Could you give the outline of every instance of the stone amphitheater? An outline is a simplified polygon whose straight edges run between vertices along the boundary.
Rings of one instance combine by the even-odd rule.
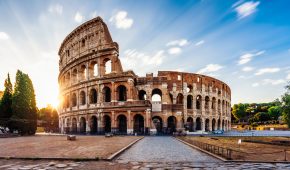
[[[59,109],[60,127],[62,133],[102,134],[111,132],[117,134],[170,134],[174,132],[184,130],[188,132],[222,130],[226,131],[230,130],[231,120],[231,91],[229,86],[225,83],[217,79],[203,75],[191,73],[171,71],[159,71],[156,77],[150,72],[144,77],[140,77],[131,70],[124,72],[119,56],[119,48],[117,43],[113,41],[107,26],[101,18],[97,17],[84,23],[75,29],[64,39],[59,50],[59,75],[58,79],[62,101]]]

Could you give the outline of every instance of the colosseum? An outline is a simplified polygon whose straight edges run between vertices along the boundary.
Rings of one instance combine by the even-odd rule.
[[[62,102],[59,108],[60,128],[62,133],[104,134],[104,133],[125,134],[170,134],[176,131],[185,131],[189,133],[197,131],[230,130],[231,118],[231,91],[228,85],[217,79],[203,75],[191,73],[171,71],[158,71],[157,76],[152,73],[147,73],[145,77],[140,77],[131,70],[124,71],[119,57],[119,48],[117,43],[113,41],[107,26],[101,18],[98,17],[84,23],[71,32],[63,41],[59,50],[59,78],[58,78]]]

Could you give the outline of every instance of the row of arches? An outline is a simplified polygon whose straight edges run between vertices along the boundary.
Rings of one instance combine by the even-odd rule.
[[[89,100],[87,102],[87,96],[85,91],[83,90],[82,89],[79,93],[79,98],[77,97],[77,93],[75,92],[72,93],[71,96],[67,95],[64,101],[64,108],[69,108],[70,106],[74,107],[78,105],[76,104],[79,103],[79,105],[85,105],[86,103],[91,104],[96,104],[98,101],[98,93],[96,89],[97,88],[91,88],[89,91],[89,97],[88,95]],[[119,85],[116,90],[117,94],[117,100],[120,101],[127,101],[127,90],[126,86],[122,85]],[[112,97],[112,92],[110,88],[106,86],[105,86],[102,91],[103,97],[103,101],[106,102],[111,102]]]
[[[105,58],[99,65],[97,61],[91,61],[88,65],[84,63],[77,67],[72,69],[72,71],[68,71],[67,73],[63,75],[62,79],[60,81],[60,85],[63,86],[67,86],[71,84],[77,83],[77,82],[86,80],[90,78],[94,78],[100,75],[100,72],[104,72],[104,74],[108,74],[112,72],[112,62],[109,58]]]

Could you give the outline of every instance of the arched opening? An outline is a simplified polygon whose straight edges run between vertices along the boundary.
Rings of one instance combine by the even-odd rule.
[[[192,95],[188,95],[187,98],[187,109],[192,109],[193,96]]]
[[[218,101],[218,111],[221,112],[221,102],[219,98]]]
[[[73,107],[75,107],[77,104],[77,98],[76,93],[73,93],[72,96],[71,100],[72,106]]]
[[[144,90],[140,90],[138,96],[139,96],[139,100],[146,100],[147,96],[145,91]]]
[[[162,100],[162,91],[159,89],[153,89],[152,92],[152,99],[151,100],[155,102],[161,102]]]
[[[96,134],[98,132],[98,128],[97,117],[95,116],[93,116],[92,115],[90,124],[91,134]]]
[[[169,116],[167,120],[167,133],[169,134],[173,134],[171,133],[176,132],[176,124],[177,122],[175,117],[173,116]]]
[[[107,74],[111,73],[112,69],[112,63],[110,59],[105,59],[104,62],[105,70],[105,74]]]
[[[104,132],[107,133],[111,132],[111,120],[110,116],[106,115],[104,117]]]
[[[79,76],[78,76],[80,80],[85,80],[87,77],[87,69],[85,65],[82,65],[80,69]]]
[[[127,90],[125,86],[123,85],[121,85],[117,87],[118,99],[118,101],[126,101],[127,99]]]
[[[65,107],[68,108],[70,107],[70,101],[72,101],[72,98],[71,100],[68,94],[65,99]]]
[[[72,133],[77,133],[77,120],[78,119],[74,118],[72,120]]]
[[[66,126],[65,131],[67,134],[70,133],[71,129],[70,131],[70,127],[71,123],[69,118],[67,118],[66,122]]]
[[[210,123],[209,119],[206,119],[205,124],[205,131],[209,131],[210,130],[209,127],[209,123]]]
[[[173,104],[173,95],[171,93],[169,94],[170,98],[171,104]]]
[[[177,96],[176,100],[176,104],[183,104],[183,96],[180,92]]]
[[[221,130],[221,122],[219,118],[218,121],[218,130]]]
[[[186,91],[188,92],[186,93],[191,93],[193,88],[192,85],[188,85]]]
[[[70,73],[68,71],[66,78],[66,82],[68,86],[70,83]]]
[[[161,134],[163,131],[163,125],[162,118],[158,116],[156,116],[152,118],[152,120],[157,132],[157,134]]]
[[[196,98],[196,109],[201,109],[201,106],[202,98],[199,94]]]
[[[216,120],[214,119],[212,119],[212,131],[215,131],[216,129],[215,130]]]
[[[216,108],[216,98],[214,96],[212,99],[212,105],[211,107],[214,111]]]
[[[224,124],[225,126],[224,121],[224,120],[222,120],[222,130],[224,130]]]
[[[202,124],[201,120],[198,116],[198,118],[196,118],[196,130],[202,130],[201,126]]]
[[[74,69],[72,73],[72,80],[74,83],[77,82],[77,69]]]
[[[137,113],[134,117],[134,133],[140,134],[144,134],[144,119],[142,115],[138,114]]]
[[[86,103],[86,95],[84,91],[81,91],[80,94],[80,103],[81,105],[85,105]]]
[[[91,62],[89,69],[90,73],[90,77],[91,76],[95,77],[98,76],[98,65],[96,61],[92,61],[94,62]]]
[[[127,119],[125,115],[120,115],[117,117],[118,127],[118,132],[121,134],[127,134]]]
[[[86,121],[84,117],[81,117],[80,122],[80,133],[86,133]]]
[[[186,128],[189,132],[193,132],[193,124],[194,126],[193,122],[193,118],[192,117],[188,117],[187,120]]]
[[[104,100],[106,102],[111,102],[111,89],[110,88],[106,86],[106,88],[105,86],[103,90]]]
[[[209,102],[210,100],[208,96],[206,96],[205,99],[205,109],[209,109]]]
[[[96,88],[95,90],[94,88],[90,90],[90,103],[93,104],[97,103],[97,93]]]

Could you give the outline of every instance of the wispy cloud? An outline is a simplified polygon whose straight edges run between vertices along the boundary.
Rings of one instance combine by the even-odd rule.
[[[273,85],[277,85],[286,83],[286,81],[282,79],[276,79],[278,80],[272,79],[264,79],[262,82],[263,85],[269,85],[267,84]]]
[[[80,12],[77,12],[75,15],[74,19],[77,23],[81,23],[83,21],[84,17]]]
[[[178,40],[174,40],[167,43],[166,46],[182,46],[180,47],[187,45],[188,44],[188,40],[184,39],[180,39]]]
[[[195,42],[195,46],[199,46],[205,43],[205,42],[206,41],[202,40],[200,41],[196,43]]]
[[[248,67],[244,67],[243,66],[242,71],[247,72],[249,72],[255,69],[253,67],[249,67],[247,66]]]
[[[290,80],[290,73],[288,73],[288,75],[286,77],[287,80]]]
[[[253,87],[258,87],[260,84],[256,82],[257,83],[253,83],[252,86]]]
[[[168,53],[171,54],[180,54],[181,52],[181,48],[177,47],[173,47],[169,49],[168,48]]]
[[[259,69],[255,74],[256,75],[262,75],[268,73],[275,73],[280,71],[282,69],[278,68],[261,68],[263,69]]]
[[[250,2],[246,2],[241,4],[236,7],[235,6],[235,10],[237,14],[238,19],[241,19],[246,17],[249,16],[257,11],[257,8],[260,3],[259,1],[253,2],[255,1],[248,1]]]
[[[260,51],[256,53],[249,53],[243,54],[242,57],[241,55],[239,60],[238,63],[240,65],[242,65],[247,63],[251,61],[253,57],[261,55],[265,53],[265,51]]]
[[[127,15],[128,15],[126,11],[119,11],[119,12],[115,14],[115,15],[111,17],[109,21],[114,24],[117,28],[122,29],[128,29],[132,27],[133,23],[134,22],[132,18],[128,18]]]
[[[53,4],[55,5],[50,5],[48,9],[49,12],[55,14],[61,15],[63,12],[63,6],[59,4]]]
[[[209,65],[205,65],[207,66],[203,68],[198,71],[199,74],[210,73],[218,71],[224,67],[218,64],[207,64]]]
[[[9,35],[8,34],[4,32],[0,32],[0,40],[8,40],[9,39]]]
[[[129,66],[132,66],[137,65],[141,63],[144,65],[157,65],[157,66],[162,64],[165,57],[164,55],[164,51],[162,50],[157,51],[155,54],[151,55],[146,54],[142,52],[140,52],[134,49],[129,49],[124,52],[124,56],[122,59],[124,60],[123,64],[125,64]]]

